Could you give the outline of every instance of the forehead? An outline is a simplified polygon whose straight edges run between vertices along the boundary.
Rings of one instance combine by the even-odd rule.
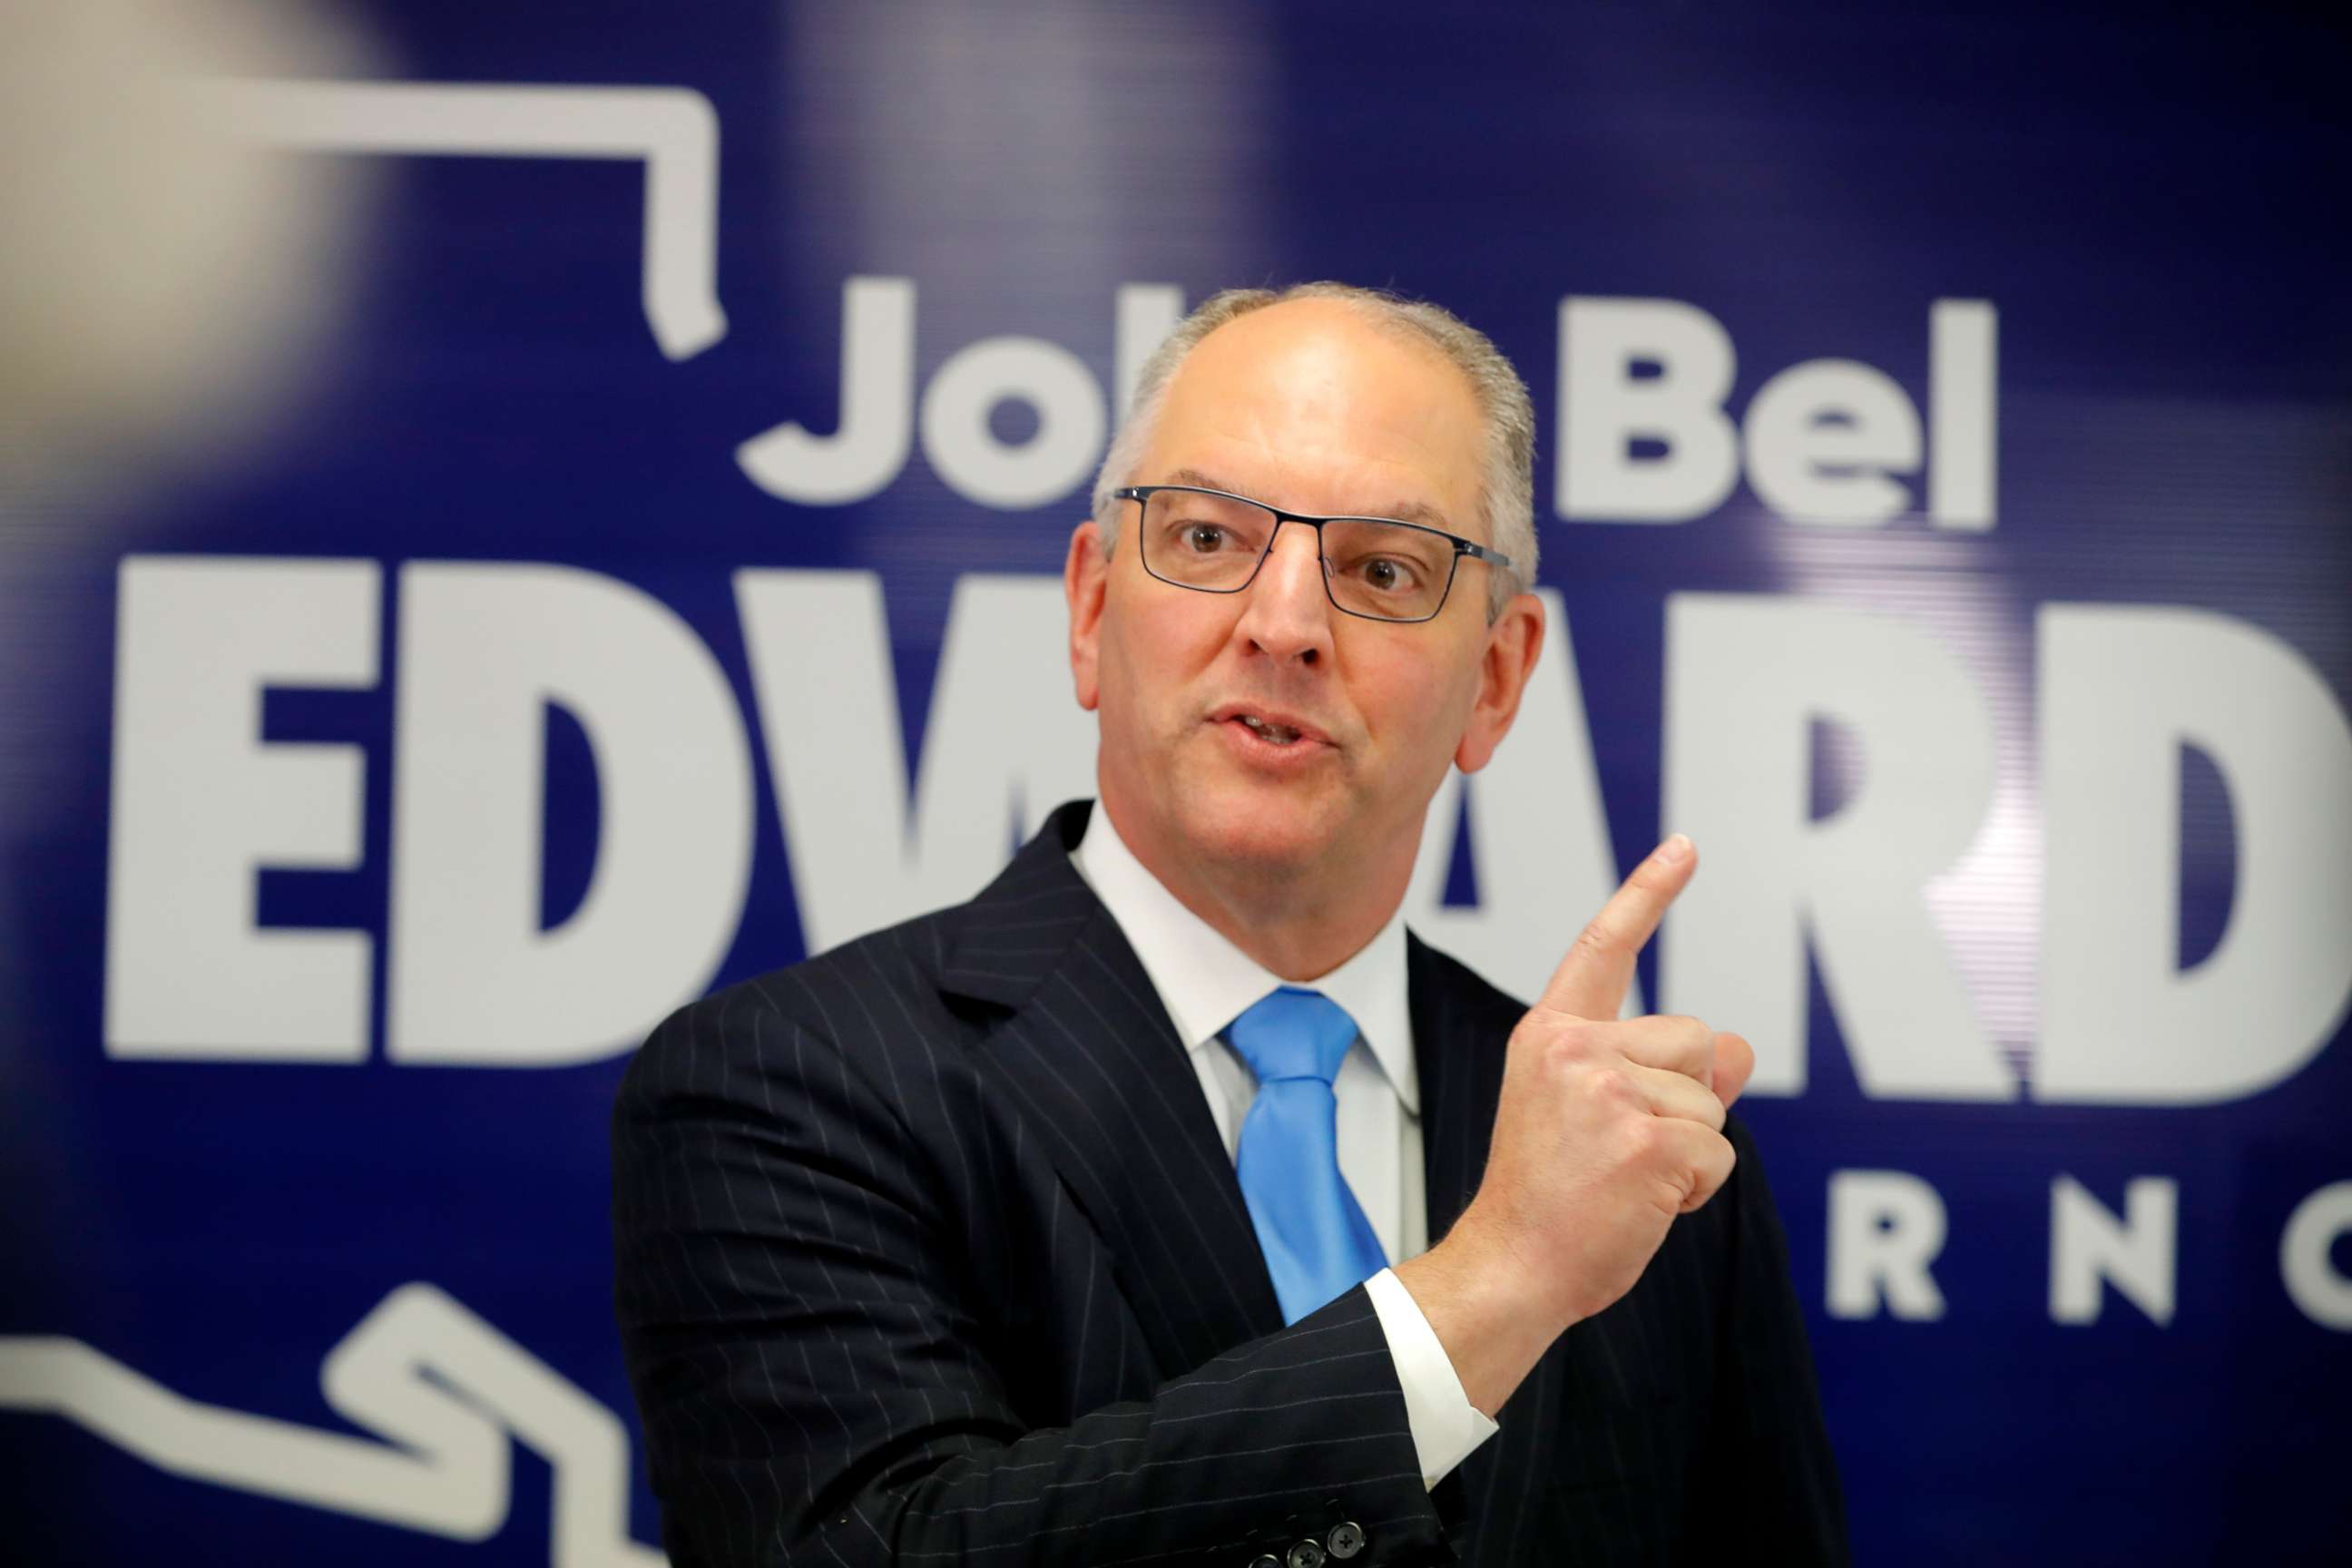
[[[1145,463],[1153,480],[1181,468],[1215,475],[1235,489],[1296,511],[1390,513],[1405,507],[1435,511],[1458,533],[1484,538],[1477,514],[1485,432],[1477,401],[1466,375],[1437,349],[1342,301],[1303,299],[1261,309],[1219,327],[1194,347],[1171,381]]]

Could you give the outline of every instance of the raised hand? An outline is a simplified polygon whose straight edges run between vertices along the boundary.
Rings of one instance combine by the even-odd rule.
[[[1696,868],[1694,847],[1677,834],[1643,860],[1580,934],[1511,1038],[1487,1167],[1474,1200],[1440,1247],[1397,1269],[1444,1343],[1474,1403],[1492,1411],[1560,1331],[1614,1302],[1637,1282],[1675,1217],[1702,1206],[1728,1178],[1735,1160],[1723,1121],[1754,1067],[1748,1043],[1688,1017],[1619,1018],[1639,952]]]

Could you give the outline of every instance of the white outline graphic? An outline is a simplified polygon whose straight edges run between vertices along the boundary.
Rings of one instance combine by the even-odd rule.
[[[690,358],[723,338],[728,325],[715,291],[719,122],[709,99],[690,89],[247,79],[208,83],[232,127],[257,140],[306,151],[354,153],[643,159],[646,171],[643,230],[642,306],[657,344],[672,361]]]
[[[417,1281],[396,1288],[331,1350],[321,1367],[321,1390],[337,1413],[382,1442],[188,1400],[79,1341],[60,1337],[0,1337],[0,1407],[63,1416],[173,1474],[471,1542],[497,1534],[509,1516],[511,1437],[547,1459],[553,1476],[550,1558],[554,1568],[662,1568],[664,1555],[630,1539],[627,1529],[629,1437],[615,1415],[437,1288]]]

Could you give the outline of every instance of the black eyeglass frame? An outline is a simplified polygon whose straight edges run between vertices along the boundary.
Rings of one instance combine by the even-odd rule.
[[[1126,486],[1112,490],[1113,498],[1138,503],[1137,551],[1148,574],[1165,584],[1190,591],[1214,594],[1234,594],[1248,589],[1270,555],[1283,522],[1299,522],[1314,528],[1328,603],[1339,613],[1388,625],[1419,625],[1434,619],[1447,604],[1461,558],[1466,556],[1486,562],[1499,571],[1511,565],[1508,555],[1442,530],[1397,519],[1358,514],[1321,516],[1287,511],[1250,497],[1200,486],[1181,485]],[[1339,603],[1333,590],[1330,563],[1323,550],[1322,526],[1333,522],[1363,522],[1412,530],[1443,539],[1452,546],[1445,584],[1432,610],[1425,616],[1412,617],[1383,616],[1353,610]],[[1257,561],[1245,579],[1230,588],[1213,588],[1169,578],[1152,568],[1141,534],[1149,498],[1161,492],[1203,495],[1252,506],[1272,514],[1276,521]]]

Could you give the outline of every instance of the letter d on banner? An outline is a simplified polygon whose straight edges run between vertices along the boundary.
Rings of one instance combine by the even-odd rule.
[[[408,1062],[561,1067],[622,1050],[707,983],[740,920],[749,878],[752,811],[749,750],[726,679],[704,645],[673,612],[635,588],[579,569],[539,563],[412,563],[400,576],[394,845],[385,1054]],[[575,915],[553,930],[538,929],[546,704],[560,703],[587,733],[598,773],[600,817],[591,884]]]
[[[2292,647],[2261,629],[2207,610],[2053,604],[2041,611],[2040,733],[2047,857],[2042,1044],[2032,1077],[2038,1099],[2102,1103],[2203,1104],[2251,1095],[2296,1073],[2338,1027],[2352,979],[2352,727],[2326,684]],[[2179,886],[2179,756],[2184,742],[2206,752],[2226,780],[2236,825],[2238,873],[2227,927],[2211,956],[2188,972],[2175,970]]]

